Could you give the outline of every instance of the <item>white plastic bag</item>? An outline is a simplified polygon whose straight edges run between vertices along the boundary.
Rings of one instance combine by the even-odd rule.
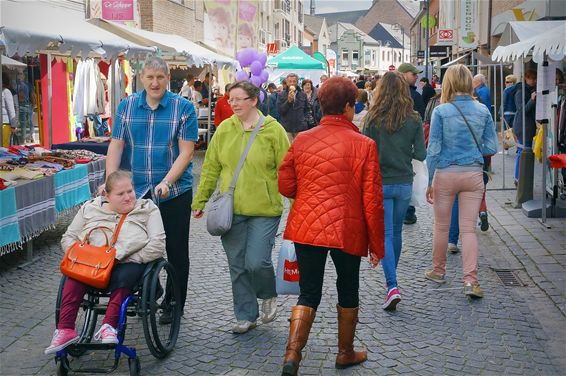
[[[427,204],[426,197],[426,192],[428,185],[428,170],[425,163],[414,159],[412,161],[413,170],[415,174],[413,182],[412,193],[410,204],[412,206],[419,207],[423,207]]]
[[[285,239],[281,246],[278,258],[276,277],[276,290],[278,295],[300,295],[298,264],[294,247],[294,243]]]

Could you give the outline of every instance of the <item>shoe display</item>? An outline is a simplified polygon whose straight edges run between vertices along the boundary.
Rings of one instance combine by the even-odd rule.
[[[475,283],[466,282],[464,285],[464,289],[463,290],[464,294],[472,298],[483,298],[483,293],[480,287],[479,283],[475,282]]]
[[[232,331],[232,332],[237,334],[241,334],[245,333],[254,328],[257,326],[256,322],[252,322],[243,320],[244,321],[239,321],[233,326]]]
[[[108,344],[117,344],[118,342],[117,334],[117,330],[110,325],[108,324],[103,324],[102,326],[95,335],[94,338],[96,340],[100,340],[101,343]]]
[[[401,301],[401,297],[399,291],[397,287],[392,287],[389,291],[383,305],[383,309],[387,311],[392,311],[396,310],[396,305]]]
[[[447,249],[450,253],[454,254],[459,252],[459,248],[458,248],[457,244],[452,243],[448,243],[448,245]]]
[[[263,323],[268,323],[272,321],[276,318],[277,314],[277,299],[278,298],[274,297],[272,298],[263,300],[262,305],[262,314],[261,319]]]
[[[489,229],[488,216],[489,215],[485,212],[481,212],[479,215],[480,221],[480,227],[481,231],[485,232],[486,231]]]
[[[425,277],[430,280],[436,282],[440,284],[442,284],[446,282],[444,275],[440,275],[435,273],[432,269],[430,269],[425,271]]]
[[[55,331],[49,347],[46,348],[44,352],[46,355],[55,353],[65,348],[70,345],[78,342],[80,338],[77,333],[75,329],[57,329]]]

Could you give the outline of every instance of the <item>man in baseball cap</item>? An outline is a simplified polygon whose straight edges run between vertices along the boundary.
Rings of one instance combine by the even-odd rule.
[[[421,117],[421,119],[424,118],[425,108],[424,102],[421,94],[417,92],[416,81],[417,83],[417,75],[423,72],[417,69],[416,67],[409,63],[402,63],[397,69],[398,72],[402,73],[405,79],[408,83],[410,87],[410,91],[414,104],[413,109],[419,113]],[[417,220],[415,206],[409,206],[404,219],[404,224],[414,224]]]

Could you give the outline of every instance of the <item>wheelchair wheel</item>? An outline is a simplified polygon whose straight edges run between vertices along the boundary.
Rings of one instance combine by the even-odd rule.
[[[97,321],[97,313],[93,308],[96,302],[95,302],[93,297],[88,296],[88,298],[82,302],[78,312],[75,326],[80,337],[79,343],[90,343],[94,335]],[[62,276],[60,283],[56,303],[55,320],[55,324],[57,328],[59,322],[59,318],[63,293],[63,289],[67,276]],[[80,357],[88,350],[79,348],[74,345],[72,345],[67,348],[69,354],[74,357]]]
[[[165,260],[159,260],[150,273],[144,280],[143,285],[141,302],[144,333],[149,350],[157,358],[164,358],[172,351],[177,341],[180,325],[181,307],[178,303],[180,300],[180,295],[179,288],[176,282],[174,269],[170,263]],[[172,318],[170,323],[160,322],[160,319],[166,310],[170,310]]]

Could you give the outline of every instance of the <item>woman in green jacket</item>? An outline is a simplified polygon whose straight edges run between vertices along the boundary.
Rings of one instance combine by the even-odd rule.
[[[244,333],[255,327],[259,314],[258,298],[262,300],[262,320],[265,324],[275,319],[277,310],[274,268],[270,257],[283,208],[282,198],[278,192],[278,169],[289,147],[289,141],[284,129],[272,116],[266,116],[251,147],[236,183],[234,194],[234,216],[231,229],[220,237],[228,259],[232,284],[234,311],[237,321],[232,330],[235,333]],[[194,218],[201,218],[206,203],[218,185],[221,192],[227,191],[241,155],[244,150],[253,130],[263,116],[257,108],[260,89],[246,81],[238,81],[229,88],[229,102],[234,112],[232,116],[221,123],[210,143],[206,153],[199,185],[192,206]]]

